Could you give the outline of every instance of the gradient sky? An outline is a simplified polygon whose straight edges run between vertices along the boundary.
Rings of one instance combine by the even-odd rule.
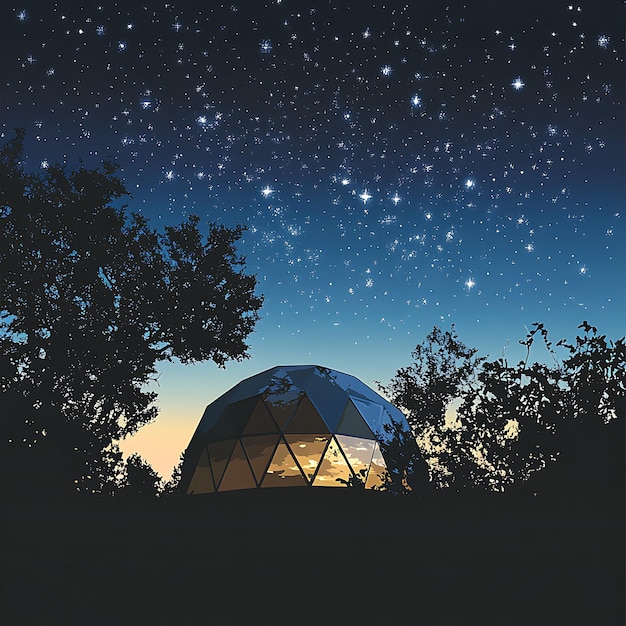
[[[248,226],[240,246],[266,300],[250,343],[250,359],[221,369],[211,364],[162,366],[158,385],[160,418],[122,446],[126,452],[139,451],[161,474],[169,474],[192,435],[206,405],[243,378],[276,365],[313,363],[349,372],[374,387],[410,361],[410,351],[434,325],[456,328],[462,340],[486,355],[515,362],[524,355],[518,343],[533,322],[544,322],[554,340],[574,337],[583,319],[614,339],[624,336],[626,301],[624,110],[624,4],[619,0],[498,2],[494,0],[455,2],[297,2],[289,0],[229,2],[83,2],[11,1],[0,7],[1,51],[0,132],[6,141],[15,126],[26,128],[27,167],[35,171],[56,162],[97,166],[104,158],[118,162],[130,193],[129,210],[145,213],[158,228],[197,213],[204,221]]]

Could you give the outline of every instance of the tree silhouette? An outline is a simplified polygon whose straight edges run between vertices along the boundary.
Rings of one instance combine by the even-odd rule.
[[[184,363],[211,360],[220,365],[248,357],[246,339],[257,322],[262,299],[254,294],[257,278],[244,272],[245,261],[234,248],[244,229],[209,224],[203,236],[199,218],[194,216],[160,234],[140,214],[127,214],[119,200],[128,194],[113,165],[105,162],[100,169],[50,167],[42,173],[26,173],[22,161],[24,131],[20,131],[0,149],[0,388],[2,407],[4,461],[16,476],[37,473],[49,482],[89,491],[104,491],[120,457],[115,442],[156,418],[155,394],[146,390],[145,384],[157,377],[157,363],[176,359]]]
[[[170,479],[164,482],[161,491],[161,495],[166,496],[176,495],[182,475],[182,470],[185,458],[185,452],[183,451],[179,457],[179,461],[173,469]]]
[[[125,468],[125,479],[122,481],[120,491],[122,495],[135,497],[140,496],[156,497],[160,493],[162,482],[159,476],[153,469],[149,463],[139,455],[135,453],[131,455],[126,459]]]
[[[560,396],[563,403],[558,412],[553,412],[554,427],[558,444],[558,450],[544,472],[534,475],[530,483],[536,491],[554,492],[565,487],[576,489],[608,490],[623,498],[624,488],[624,474],[626,403],[626,347],[625,338],[613,341],[598,333],[597,328],[585,321],[578,327],[584,332],[577,336],[573,344],[561,339],[556,346],[567,350],[567,356],[562,363],[560,388],[567,391]]]
[[[479,366],[486,358],[477,356],[477,349],[467,347],[459,338],[453,325],[450,331],[444,331],[435,326],[422,343],[418,344],[411,354],[413,361],[411,365],[399,369],[388,385],[377,384],[381,391],[387,395],[395,405],[403,409],[414,434],[420,443],[421,452],[429,467],[431,480],[435,486],[447,486],[452,479],[458,487],[475,483],[475,463],[465,463],[466,455],[458,453],[461,441],[451,441],[459,435],[446,422],[445,412],[454,400],[473,389]],[[448,469],[452,464],[456,467],[455,474]],[[454,459],[447,458],[454,453]]]
[[[444,334],[436,327],[412,353],[416,364],[401,369],[385,390],[394,402],[407,411],[409,422],[430,466],[431,480],[438,487],[453,486],[457,489],[478,488],[493,490],[513,490],[520,487],[546,493],[585,488],[622,489],[624,481],[624,430],[626,399],[626,348],[624,340],[610,341],[585,321],[580,327],[584,332],[572,345],[561,339],[555,348],[566,350],[568,356],[560,361],[543,324],[536,323],[521,344],[527,348],[526,359],[510,366],[504,358],[493,361],[475,357],[476,350],[466,348],[453,332]],[[537,337],[541,337],[554,363],[529,362],[531,349]],[[457,400],[455,424],[445,423],[444,410],[453,399]]]

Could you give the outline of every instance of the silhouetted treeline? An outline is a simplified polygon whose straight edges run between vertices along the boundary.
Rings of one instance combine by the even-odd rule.
[[[136,458],[125,464],[116,443],[156,417],[155,394],[146,390],[146,384],[156,379],[158,362],[178,360],[184,364],[210,360],[222,366],[229,360],[248,357],[246,339],[255,326],[263,299],[255,295],[256,276],[244,273],[245,261],[235,250],[244,228],[201,223],[195,215],[158,233],[141,214],[127,212],[121,201],[128,194],[113,165],[105,162],[100,169],[72,168],[55,165],[35,174],[23,168],[23,131],[17,130],[15,137],[0,148],[0,398],[3,476],[7,488],[59,490],[106,493],[145,467]]]
[[[379,385],[395,404],[404,410],[428,466],[431,487],[457,490],[480,489],[511,492],[520,489],[537,493],[554,493],[564,489],[616,490],[623,495],[624,477],[624,429],[626,402],[626,349],[624,337],[613,342],[585,321],[579,327],[582,331],[572,343],[562,339],[553,345],[543,324],[536,323],[521,344],[527,348],[526,359],[510,365],[504,357],[490,362],[460,340],[454,328],[445,332],[436,326],[412,352],[413,364],[399,369],[387,386]],[[531,360],[531,349],[538,337],[547,351],[548,364]]]

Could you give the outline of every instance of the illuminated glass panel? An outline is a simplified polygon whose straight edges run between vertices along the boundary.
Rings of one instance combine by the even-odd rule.
[[[189,494],[195,494],[210,493],[215,491],[213,484],[211,471],[209,467],[196,467],[196,468],[187,492]]]
[[[334,437],[330,442],[319,467],[318,472],[313,481],[313,486],[328,486],[337,487],[346,486],[346,483],[350,480],[352,473]]]
[[[253,397],[233,403],[226,407],[222,415],[214,426],[209,430],[208,435],[211,440],[227,439],[239,436],[251,413],[257,401],[257,397]]]
[[[218,491],[236,490],[241,489],[256,488],[256,483],[253,476],[241,443],[238,441],[235,446],[222,480],[219,486]]]
[[[367,438],[368,439],[374,439],[374,435],[367,425],[362,415],[356,408],[353,402],[350,399],[347,403],[336,432],[341,434]]]
[[[386,482],[385,477],[387,473],[386,465],[382,454],[379,447],[378,443],[375,443],[373,455],[365,487],[369,489],[381,487]]]
[[[215,491],[213,483],[213,480],[206,448],[203,449],[187,492],[189,494],[211,493]]]
[[[216,486],[218,485],[223,475],[236,442],[236,439],[231,439],[222,441],[208,443],[207,446]]]
[[[285,432],[290,433],[305,433],[309,434],[324,433],[329,433],[328,428],[308,397],[304,395],[299,404],[293,416],[286,427]]]
[[[300,435],[290,434],[286,434],[285,438],[292,452],[310,483],[319,464],[320,460],[328,442],[329,436],[301,434]]]
[[[365,484],[372,457],[374,450],[375,440],[361,438],[342,435],[337,435],[336,438],[342,449],[351,468],[355,475]]]
[[[244,435],[256,435],[268,433],[278,433],[278,429],[268,410],[260,397],[259,397],[248,422],[242,433]]]
[[[262,487],[301,486],[306,486],[307,483],[289,449],[285,443],[281,442],[278,446],[262,483]]]
[[[277,435],[260,435],[262,436],[243,437],[242,442],[245,450],[248,456],[252,469],[257,481],[260,482],[272,458],[278,439]]]

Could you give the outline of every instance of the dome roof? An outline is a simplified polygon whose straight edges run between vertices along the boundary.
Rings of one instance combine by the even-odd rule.
[[[242,381],[207,407],[186,452],[180,488],[190,494],[262,487],[301,486],[345,486],[359,484],[371,490],[385,485],[390,468],[385,456],[387,444],[398,430],[411,432],[402,412],[358,379],[345,373],[314,365],[274,367]]]

